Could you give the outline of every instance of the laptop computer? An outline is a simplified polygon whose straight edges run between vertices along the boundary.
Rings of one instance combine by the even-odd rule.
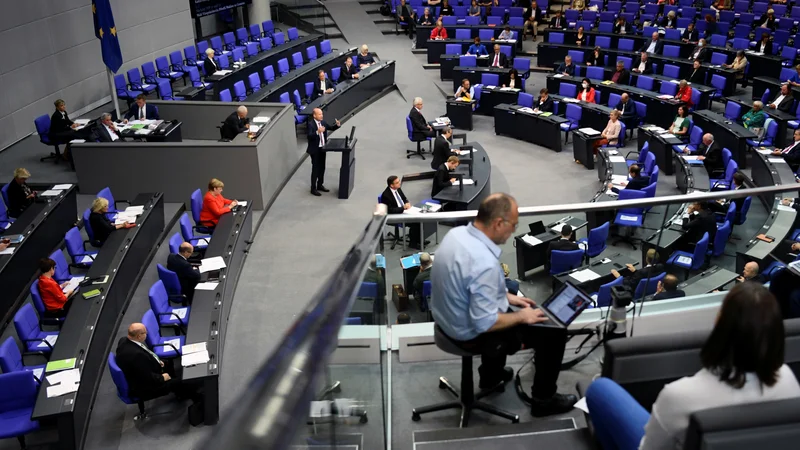
[[[542,221],[538,221],[533,223],[529,224],[530,233],[529,234],[534,236],[545,233],[546,232],[546,228]]]
[[[347,148],[348,145],[353,141],[356,128],[354,125],[351,129],[350,135],[343,138],[331,138],[327,140],[326,148],[331,149],[342,149]]]
[[[560,289],[553,294],[542,304],[538,306],[548,318],[548,321],[536,324],[531,326],[551,327],[556,328],[567,328],[592,302],[591,298],[581,290],[569,282],[566,282]],[[511,307],[515,311],[519,310],[519,307]]]

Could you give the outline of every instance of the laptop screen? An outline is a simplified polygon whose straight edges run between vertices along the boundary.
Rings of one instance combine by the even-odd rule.
[[[529,224],[530,234],[534,236],[544,233],[546,229],[542,221],[538,221],[533,223]]]
[[[350,133],[348,142],[352,142],[353,141],[356,128],[354,125],[351,129],[351,133]]]
[[[585,309],[590,305],[591,299],[584,293],[568,281],[560,290],[542,305],[551,315],[555,317],[564,324],[568,325]]]

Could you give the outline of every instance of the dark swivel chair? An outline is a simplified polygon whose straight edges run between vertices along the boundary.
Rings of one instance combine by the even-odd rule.
[[[420,415],[432,412],[453,409],[461,409],[461,417],[459,426],[463,429],[467,427],[472,410],[477,409],[509,420],[513,423],[519,423],[519,416],[499,409],[479,400],[493,392],[501,390],[504,385],[500,385],[491,389],[474,392],[472,360],[477,354],[461,349],[443,332],[439,326],[435,324],[434,337],[436,346],[446,353],[460,356],[462,360],[460,392],[444,377],[439,378],[439,389],[446,389],[458,399],[456,400],[412,409],[412,420],[417,422],[421,419]]]

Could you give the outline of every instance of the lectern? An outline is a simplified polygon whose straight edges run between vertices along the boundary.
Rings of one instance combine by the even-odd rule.
[[[338,199],[348,199],[354,187],[355,167],[355,148],[357,143],[357,139],[352,138],[352,132],[350,139],[345,138],[343,145],[326,145],[323,149],[327,152],[341,152],[341,165],[339,173],[339,178]]]

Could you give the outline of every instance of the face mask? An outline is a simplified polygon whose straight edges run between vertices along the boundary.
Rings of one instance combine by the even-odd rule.
[[[705,44],[702,43],[698,43],[698,47],[701,47]]]
[[[583,83],[582,86],[584,89],[588,88],[588,84],[587,83]]]

